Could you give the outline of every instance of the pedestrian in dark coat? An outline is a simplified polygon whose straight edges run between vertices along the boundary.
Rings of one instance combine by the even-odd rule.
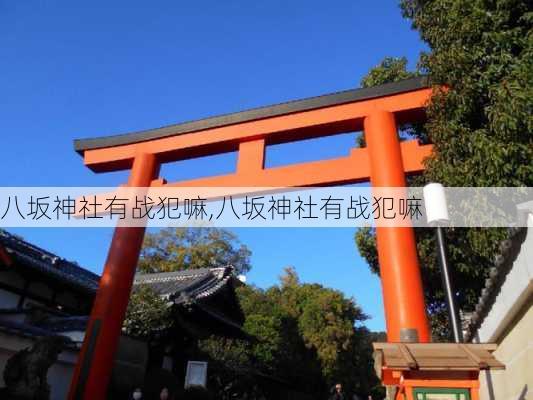
[[[342,385],[339,383],[337,383],[333,389],[333,393],[330,397],[329,400],[348,400],[344,393],[342,389]]]

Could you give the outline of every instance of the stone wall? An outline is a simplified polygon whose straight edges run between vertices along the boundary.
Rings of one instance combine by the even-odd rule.
[[[480,373],[480,400],[533,400],[533,299],[532,299],[513,322],[499,344],[497,349],[494,354],[498,360],[505,364],[506,369],[502,371],[488,371]]]

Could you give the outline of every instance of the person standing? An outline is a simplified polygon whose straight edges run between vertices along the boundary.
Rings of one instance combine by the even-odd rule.
[[[342,389],[342,385],[341,383],[337,383],[334,388],[333,394],[330,396],[329,400],[347,400]]]
[[[158,400],[168,400],[170,399],[170,395],[169,390],[167,387],[163,387],[160,392]]]

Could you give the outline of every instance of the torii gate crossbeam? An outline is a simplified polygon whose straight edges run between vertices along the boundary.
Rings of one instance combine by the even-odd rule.
[[[420,146],[417,141],[399,142],[396,124],[423,121],[424,111],[432,92],[422,77],[376,87],[352,90],[181,124],[136,133],[75,141],[75,148],[84,158],[85,165],[96,172],[131,169],[128,186],[147,187],[160,182],[159,169],[162,163],[238,150],[237,172],[228,175],[162,184],[167,186],[268,187],[286,187],[319,186],[369,181],[376,187],[405,187],[405,175],[423,171],[423,161],[431,152],[431,145]],[[96,399],[105,398],[114,358],[141,248],[145,229],[137,227],[116,227],[70,389],[69,399]],[[402,227],[377,227],[377,240],[388,340],[392,342],[409,341],[429,342],[430,337],[413,229]],[[353,148],[349,156],[335,159],[271,168],[264,168],[265,145],[281,143],[360,130],[364,130],[367,148]]]

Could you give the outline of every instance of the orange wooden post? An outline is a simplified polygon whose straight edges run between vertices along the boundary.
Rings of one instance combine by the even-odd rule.
[[[426,312],[420,270],[416,250],[414,232],[411,227],[376,227],[378,252],[387,330],[388,342],[411,341],[430,342],[430,333]],[[400,145],[394,114],[386,111],[375,110],[366,117],[364,121],[365,137],[369,154],[371,172],[370,177],[371,182],[374,187],[405,187],[405,176]]]
[[[69,393],[69,400],[90,400],[107,398],[107,388],[112,370],[114,358],[117,349],[126,310],[146,227],[122,227],[118,226],[115,230],[86,332],[86,336],[74,372]],[[148,187],[157,176],[159,172],[159,165],[154,155],[144,153],[136,155],[128,182],[128,186],[135,187]]]
[[[239,175],[241,183],[246,185],[253,186],[257,179],[258,174],[264,169],[265,143],[265,139],[257,139],[257,140],[242,142],[239,145],[237,168],[237,174]]]

